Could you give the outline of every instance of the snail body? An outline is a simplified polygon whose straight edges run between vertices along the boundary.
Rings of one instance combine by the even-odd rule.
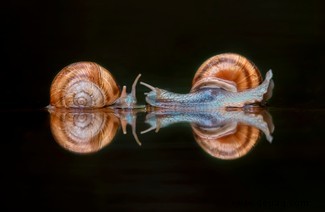
[[[272,74],[271,70],[267,72],[265,80],[262,82],[261,74],[255,65],[245,57],[237,54],[228,53],[214,56],[203,63],[194,76],[190,93],[186,94],[178,94],[154,87],[145,83],[141,82],[141,84],[153,90],[149,92],[146,97],[146,101],[149,105],[157,107],[168,108],[192,110],[202,110],[213,109],[223,107],[242,107],[249,104],[258,103],[262,103],[270,98],[273,87]]]
[[[101,66],[93,62],[76,62],[65,67],[57,74],[52,83],[50,91],[50,107],[61,108],[85,108],[89,109],[94,108],[101,108],[109,106],[119,108],[133,108],[136,104],[135,87],[138,80],[141,75],[138,75],[132,86],[132,92],[129,94],[126,93],[126,88],[124,85],[122,91],[120,91],[119,87],[111,73]]]

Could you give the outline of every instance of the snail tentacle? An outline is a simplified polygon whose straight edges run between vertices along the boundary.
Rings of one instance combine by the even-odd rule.
[[[123,133],[123,134],[127,134],[127,126],[128,124],[131,126],[132,130],[132,134],[134,138],[140,147],[142,145],[137,135],[136,130],[136,113],[139,111],[129,110],[125,110],[121,109],[123,110],[116,110],[116,113],[118,117],[120,120],[121,125]]]
[[[149,132],[153,130],[156,130],[156,126],[151,126],[153,127],[150,127],[147,129],[140,132],[142,134],[148,133]]]
[[[152,90],[152,91],[156,91],[157,88],[150,85],[146,83],[142,82],[139,83],[142,85],[143,85],[148,88]]]
[[[126,90],[126,86],[123,86],[123,88],[121,94],[121,95],[111,107],[114,108],[128,109],[133,108],[141,108],[145,106],[138,106],[136,105],[137,101],[136,94],[136,86],[141,76],[141,74],[139,74],[134,81],[132,85],[132,88],[131,93],[128,94]]]

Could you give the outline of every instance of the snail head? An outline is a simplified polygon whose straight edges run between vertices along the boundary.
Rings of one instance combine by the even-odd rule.
[[[127,93],[126,88],[126,86],[123,86],[122,90],[121,95],[116,101],[114,104],[114,108],[128,109],[133,108],[140,108],[144,106],[137,106],[136,91],[136,86],[138,81],[141,76],[141,74],[139,74],[134,81],[132,85],[132,88],[131,93]]]
[[[147,93],[145,93],[146,97],[146,101],[149,105],[156,106],[157,106],[157,100],[165,99],[164,100],[164,101],[168,101],[168,97],[164,95],[169,93],[165,90],[155,87],[152,86],[146,83],[142,82],[140,82],[140,84],[150,89],[151,91]]]

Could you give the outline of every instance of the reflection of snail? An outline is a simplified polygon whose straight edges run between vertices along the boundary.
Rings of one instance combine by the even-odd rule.
[[[126,133],[126,125],[129,124],[132,126],[132,132],[136,140],[140,145],[140,142],[136,134],[135,124],[136,118],[134,114],[136,112],[126,112],[120,113],[116,110],[114,111],[108,108],[104,109],[90,110],[75,110],[55,109],[49,110],[50,114],[50,121],[52,134],[55,139],[63,148],[75,153],[91,153],[96,152],[111,143],[117,132],[121,124],[122,126],[123,132]]]
[[[138,80],[141,75],[139,75],[133,83],[131,95],[126,93],[126,86],[123,86],[122,92],[120,91],[118,86],[111,73],[104,68],[97,64],[92,62],[78,62],[67,66],[60,71],[52,82],[50,93],[50,107],[63,108],[101,108],[107,106],[111,106],[117,108],[134,108],[136,103],[135,87]]]
[[[201,147],[206,152],[214,157],[222,159],[235,159],[240,157],[248,153],[257,142],[260,136],[260,130],[255,127],[243,124],[238,124],[234,122],[219,127],[211,128],[206,128],[198,126],[193,124],[192,127],[194,137],[197,142]]]
[[[178,94],[154,87],[142,82],[140,83],[153,90],[147,94],[146,99],[147,103],[153,106],[164,108],[184,109],[197,110],[205,110],[218,107],[242,107],[248,104],[258,103],[262,103],[271,97],[271,93],[273,88],[272,71],[267,72],[266,79],[262,82],[261,74],[254,64],[244,57],[237,54],[233,54],[228,53],[214,56],[203,63],[196,73],[193,80],[191,92],[188,94]]]
[[[113,113],[101,111],[93,111],[89,112],[85,111],[81,112],[71,111],[56,111],[51,111],[51,130],[54,137],[58,144],[60,144],[63,148],[76,153],[89,153],[96,152],[104,147],[110,143],[116,134],[119,127],[119,120]]]
[[[161,128],[174,123],[183,122],[189,122],[192,127],[194,138],[204,151],[214,157],[222,159],[235,159],[247,154],[260,138],[261,131],[264,133],[268,141],[272,141],[271,133],[273,132],[274,128],[271,116],[267,111],[261,108],[250,109],[254,111],[247,112],[243,109],[231,110],[232,111],[221,110],[208,113],[202,112],[179,112],[163,109],[157,109],[148,114],[145,121],[152,126],[149,129],[142,132],[143,133],[156,129],[156,133]]]

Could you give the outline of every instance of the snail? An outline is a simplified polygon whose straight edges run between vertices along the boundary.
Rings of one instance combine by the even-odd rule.
[[[65,149],[71,152],[82,154],[94,153],[100,150],[110,144],[116,135],[120,126],[121,126],[124,134],[126,134],[126,130],[127,124],[130,124],[132,128],[132,133],[137,143],[141,146],[141,144],[136,134],[136,130],[135,126],[136,122],[136,116],[137,110],[114,110],[110,108],[92,109],[86,109],[82,110],[74,109],[69,109],[53,108],[49,110],[50,114],[50,123],[52,135],[57,143]]]
[[[133,84],[131,93],[127,94],[125,85],[121,92],[119,87],[111,73],[101,66],[93,62],[76,62],[65,67],[57,74],[52,83],[50,90],[50,105],[47,107],[64,108],[101,108],[109,106],[115,108],[136,108],[136,85],[141,75],[141,74],[138,75]]]
[[[269,70],[266,74],[266,79],[262,82],[262,78],[259,70],[253,63],[246,58],[240,55],[232,53],[226,53],[214,56],[207,60],[200,66],[193,79],[191,91],[187,94],[178,94],[154,87],[144,82],[139,82],[143,85],[152,90],[148,93],[146,93],[146,102],[150,105],[155,107],[192,110],[206,110],[225,107],[243,107],[247,105],[256,104],[264,105],[266,100],[270,98],[272,94],[272,90],[274,85],[272,79],[272,70]]]
[[[271,134],[274,130],[274,127],[271,115],[263,108],[256,107],[254,108],[238,108],[231,110],[216,110],[212,112],[200,111],[178,111],[160,108],[154,109],[146,115],[146,121],[151,127],[141,132],[143,134],[155,129],[157,133],[160,128],[166,127],[175,123],[186,122],[190,123],[195,140],[204,151],[215,158],[218,158],[224,160],[236,159],[242,157],[252,150],[256,143],[260,140],[262,132],[270,143],[273,139]]]

